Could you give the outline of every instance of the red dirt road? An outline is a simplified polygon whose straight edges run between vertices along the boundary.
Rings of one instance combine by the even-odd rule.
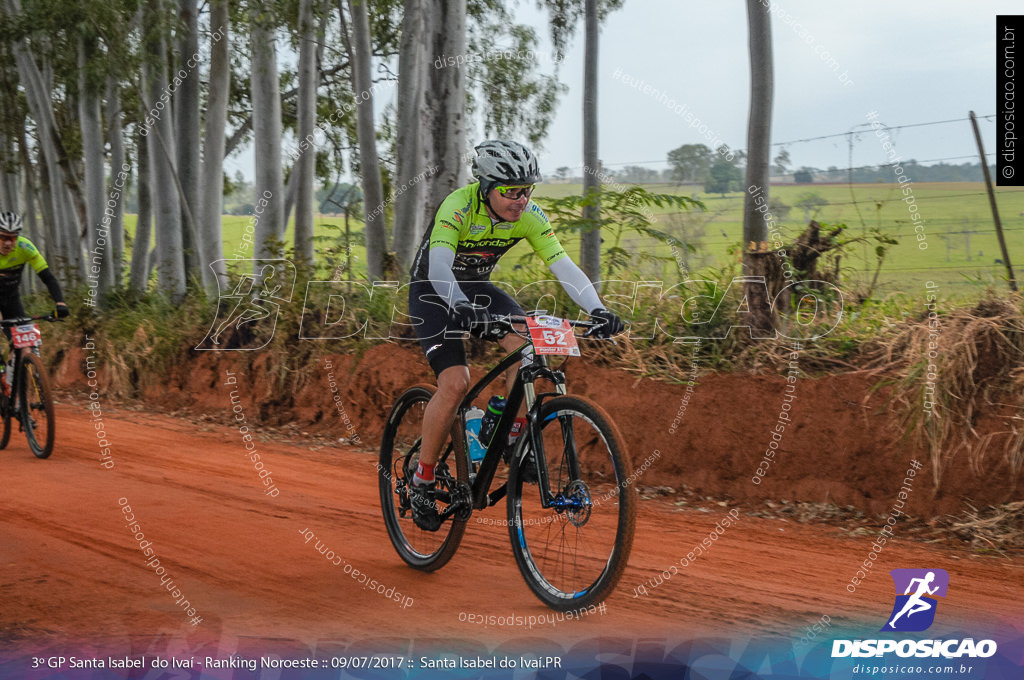
[[[267,496],[237,429],[120,409],[103,410],[114,466],[104,469],[85,401],[66,398],[58,408],[58,442],[50,460],[35,460],[19,432],[0,456],[0,518],[0,648],[29,650],[48,645],[82,645],[122,653],[143,649],[159,637],[187,635],[189,640],[212,641],[250,636],[307,642],[388,636],[482,639],[541,637],[565,641],[596,636],[776,635],[793,639],[826,614],[834,627],[878,630],[893,603],[893,586],[887,570],[899,567],[938,567],[950,572],[950,590],[933,631],[939,634],[979,623],[1020,628],[1024,622],[1024,558],[977,557],[965,551],[900,540],[899,525],[862,586],[851,595],[845,587],[869,552],[871,538],[848,538],[836,528],[749,517],[740,505],[740,520],[701,558],[640,598],[633,588],[681,561],[725,516],[725,511],[682,510],[662,501],[642,501],[630,566],[603,613],[553,625],[485,627],[460,620],[460,614],[538,616],[549,614],[523,583],[509,549],[504,504],[473,516],[458,555],[441,571],[428,575],[406,568],[390,545],[379,511],[374,452],[328,447],[318,449],[255,439],[279,495]],[[364,588],[302,538],[306,530],[355,568],[398,592],[408,607]],[[122,507],[126,503],[180,596],[169,594],[128,528]],[[202,620],[193,628],[177,599],[186,598]]]

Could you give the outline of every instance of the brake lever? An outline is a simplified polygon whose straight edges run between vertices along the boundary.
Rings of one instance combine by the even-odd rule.
[[[583,334],[582,338],[588,338],[592,337],[594,332],[597,330],[598,326],[591,327]],[[618,346],[618,342],[612,337],[607,338],[597,338],[611,342],[613,345]]]

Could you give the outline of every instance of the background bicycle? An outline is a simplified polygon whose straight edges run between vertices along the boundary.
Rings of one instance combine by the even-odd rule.
[[[0,419],[2,423],[2,434],[0,438],[0,449],[6,448],[10,438],[12,418],[16,420],[25,436],[34,455],[39,458],[47,458],[51,454],[55,439],[55,425],[54,408],[49,376],[39,355],[42,342],[41,330],[35,321],[56,321],[55,316],[49,315],[0,320],[0,326],[10,329],[13,349],[4,351],[4,366],[9,358],[8,351],[15,351],[13,370],[4,370],[0,380],[2,391],[0,398]]]

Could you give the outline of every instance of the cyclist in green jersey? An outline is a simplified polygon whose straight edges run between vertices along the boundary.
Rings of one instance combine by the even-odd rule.
[[[0,317],[9,319],[26,316],[20,297],[20,284],[22,272],[26,264],[30,265],[44,284],[55,303],[58,318],[65,318],[69,313],[59,282],[50,270],[43,256],[30,240],[20,235],[22,228],[22,218],[18,213],[9,212],[0,212]],[[4,328],[5,334],[10,341],[10,328]]]
[[[516,142],[490,140],[477,146],[472,175],[479,181],[456,190],[443,201],[421,243],[412,268],[409,315],[416,320],[416,332],[429,363],[437,377],[438,388],[425,409],[418,469],[413,476],[412,493],[413,519],[421,529],[435,531],[441,523],[432,497],[435,465],[459,407],[471,384],[462,337],[464,331],[496,339],[508,352],[517,349],[523,341],[516,336],[500,337],[487,327],[492,315],[525,314],[513,298],[488,280],[500,257],[524,238],[554,274],[571,298],[601,324],[594,334],[607,338],[624,330],[622,320],[604,307],[589,278],[566,254],[544,212],[529,198],[541,175],[536,158],[527,148]]]

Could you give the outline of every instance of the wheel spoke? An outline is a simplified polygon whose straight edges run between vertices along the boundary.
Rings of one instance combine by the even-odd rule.
[[[390,539],[400,556],[410,565],[425,570],[437,569],[451,559],[465,529],[465,518],[458,512],[469,501],[466,462],[455,455],[455,445],[450,438],[435,469],[437,491],[434,500],[438,511],[444,521],[437,532],[424,531],[414,523],[408,488],[419,458],[423,421],[426,407],[434,388],[417,387],[409,390],[397,400],[384,433],[378,467],[382,470],[392,470],[391,474],[379,478],[382,508]]]
[[[631,544],[635,519],[635,498],[629,494],[617,494],[629,470],[629,457],[620,447],[621,439],[599,407],[585,400],[574,397],[558,397],[546,403],[541,414],[543,451],[554,501],[548,508],[543,507],[538,489],[522,482],[521,475],[516,474],[509,500],[509,518],[514,552],[521,571],[534,593],[549,606],[563,611],[583,607],[603,599],[611,592],[624,570]]]
[[[22,358],[22,372],[20,381],[16,379],[21,423],[30,447],[35,455],[40,458],[47,458],[52,451],[55,435],[55,426],[53,406],[48,376],[39,357],[34,354],[26,352]]]

